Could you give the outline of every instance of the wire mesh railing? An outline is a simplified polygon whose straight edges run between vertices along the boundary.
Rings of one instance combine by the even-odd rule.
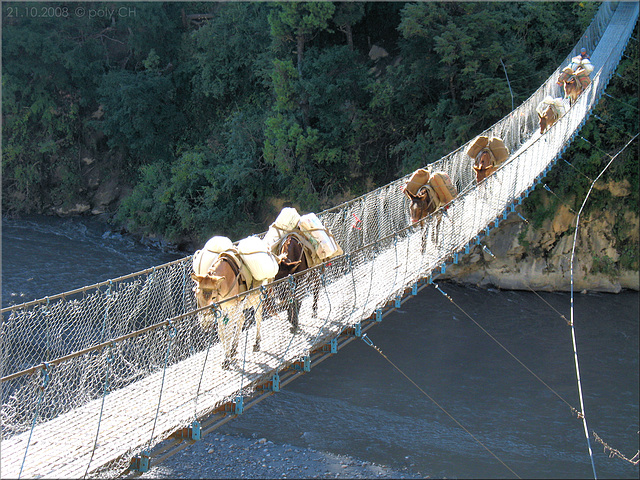
[[[115,476],[127,467],[131,456],[151,448],[174,431],[221,408],[347,329],[366,319],[416,282],[437,272],[502,218],[545,174],[583,125],[615,70],[637,19],[638,3],[604,4],[567,59],[530,98],[483,134],[500,137],[513,154],[499,170],[478,185],[471,167],[474,161],[465,154],[470,142],[430,165],[431,170],[445,171],[455,182],[460,194],[449,205],[416,224],[410,223],[407,199],[400,189],[409,178],[405,177],[317,215],[346,253],[326,263],[216,305],[213,309],[197,309],[190,280],[191,257],[65,294],[3,309],[1,330],[2,446],[3,476],[42,476],[46,477]],[[544,134],[539,135],[536,107],[546,96],[560,96],[556,80],[561,68],[585,45],[592,53],[591,59],[596,68],[589,87],[563,117]],[[228,370],[222,364],[234,342],[238,347]],[[253,351],[258,326],[261,332],[260,349]],[[210,328],[203,329],[201,320],[212,320]],[[299,319],[294,329],[292,317]]]

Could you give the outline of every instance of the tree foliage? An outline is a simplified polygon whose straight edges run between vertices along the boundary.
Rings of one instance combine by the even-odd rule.
[[[215,233],[236,237],[265,229],[284,201],[314,211],[364,192],[441,157],[498,120],[526,98],[546,79],[577,41],[599,6],[591,2],[152,2],[127,3],[107,2],[30,3],[4,2],[2,23],[3,87],[3,206],[6,213],[46,212],[54,205],[88,200],[87,164],[125,174],[127,196],[121,202],[114,220],[136,232],[198,243]],[[589,176],[597,166],[597,149],[611,151],[624,142],[637,114],[637,80],[637,61],[621,63],[622,75],[611,87],[631,108],[603,100],[598,116],[604,120],[585,125],[585,135],[598,149],[576,143],[575,150]],[[67,17],[7,15],[8,8],[67,8]],[[629,178],[637,190],[634,161],[627,156],[611,172],[612,178]],[[572,189],[571,179],[558,174],[559,189]],[[73,15],[78,7],[103,15]],[[373,45],[382,55],[370,58]]]

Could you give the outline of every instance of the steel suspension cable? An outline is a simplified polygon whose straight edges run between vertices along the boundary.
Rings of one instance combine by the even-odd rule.
[[[580,417],[580,413],[573,406],[529,368],[498,340],[492,335],[446,293],[440,289],[436,283],[433,283],[434,287],[451,302],[466,316],[514,359],[555,395],[570,408],[572,412],[577,413]]]
[[[518,478],[522,478],[507,465],[494,453],[465,427],[434,399],[408,376],[383,353],[379,347],[377,347],[365,333],[362,337],[362,340],[376,351],[413,385],[428,398],[462,429],[467,433],[479,444],[506,468]]]
[[[579,210],[577,215],[570,261],[571,282],[570,315],[570,322],[573,348],[578,390],[581,408],[581,416],[594,476],[597,480],[597,475],[588,430],[587,422],[585,413],[578,358],[574,322],[574,264],[575,250],[579,228],[580,216],[587,202],[595,184],[613,162],[638,136],[637,133],[619,152],[614,155],[592,183]]]

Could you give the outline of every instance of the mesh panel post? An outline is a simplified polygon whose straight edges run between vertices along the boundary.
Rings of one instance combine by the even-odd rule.
[[[148,471],[150,466],[150,456],[148,451],[144,450],[140,454],[133,457],[131,460],[129,470],[144,473]]]

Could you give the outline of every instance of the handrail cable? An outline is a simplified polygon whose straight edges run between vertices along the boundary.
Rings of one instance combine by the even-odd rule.
[[[161,265],[148,268],[141,271],[135,272],[112,279],[107,280],[97,283],[50,296],[19,304],[9,306],[1,309],[0,313],[4,314],[18,309],[22,309],[36,305],[42,304],[52,300],[64,299],[68,296],[80,293],[86,293],[87,290],[96,289],[102,286],[108,285],[109,286],[114,282],[119,282],[140,276],[146,274],[152,273],[157,269],[159,269],[177,264],[183,263],[193,255],[191,255]]]

